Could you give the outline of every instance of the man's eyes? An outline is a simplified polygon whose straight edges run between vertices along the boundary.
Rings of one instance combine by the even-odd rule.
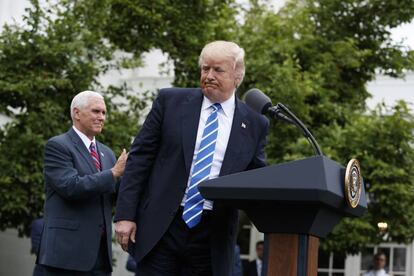
[[[94,113],[101,113],[105,115],[106,113],[106,111],[103,111],[94,109],[94,110],[91,111]]]
[[[225,71],[224,69],[220,68],[213,68],[213,71],[219,73],[224,73]],[[204,72],[209,72],[210,70],[210,68],[206,67],[204,68],[203,69]]]

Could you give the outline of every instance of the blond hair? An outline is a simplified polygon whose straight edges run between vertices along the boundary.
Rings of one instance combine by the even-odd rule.
[[[233,60],[234,64],[233,68],[234,68],[236,72],[236,76],[239,80],[238,86],[240,85],[243,79],[245,74],[245,70],[244,59],[245,53],[244,49],[240,47],[240,46],[233,42],[225,41],[214,41],[205,45],[200,54],[199,59],[199,66],[201,67],[204,59],[208,57],[227,57]]]

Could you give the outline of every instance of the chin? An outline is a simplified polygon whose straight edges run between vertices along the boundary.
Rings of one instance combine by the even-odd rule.
[[[94,131],[95,135],[97,135],[101,133],[102,132],[102,128],[98,129],[95,129]]]
[[[216,102],[218,100],[217,93],[220,93],[216,91],[213,90],[215,89],[208,88],[207,89],[203,89],[204,95],[210,100],[214,102]]]

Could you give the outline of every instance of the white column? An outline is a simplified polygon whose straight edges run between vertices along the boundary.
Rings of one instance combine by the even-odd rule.
[[[360,275],[361,259],[361,254],[356,254],[358,255],[347,255],[345,262],[345,276],[356,276]]]

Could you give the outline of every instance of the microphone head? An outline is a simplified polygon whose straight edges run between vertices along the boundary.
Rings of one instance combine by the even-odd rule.
[[[258,89],[254,88],[252,88],[245,93],[244,100],[247,105],[254,110],[261,114],[265,114],[272,105],[271,99]]]

